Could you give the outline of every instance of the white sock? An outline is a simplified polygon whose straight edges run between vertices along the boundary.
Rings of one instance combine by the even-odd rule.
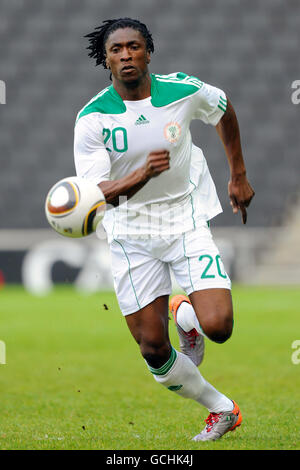
[[[198,333],[206,337],[201,327],[195,312],[192,306],[192,305],[187,302],[182,302],[178,308],[176,314],[177,322],[182,329],[186,332],[188,332],[194,329],[195,328]]]
[[[185,398],[193,399],[204,406],[211,412],[232,411],[233,407],[233,402],[228,398],[217,390],[203,378],[199,370],[191,360],[184,354],[172,348],[170,359],[160,369],[154,369],[148,365],[149,369],[152,373],[156,381],[172,391]]]

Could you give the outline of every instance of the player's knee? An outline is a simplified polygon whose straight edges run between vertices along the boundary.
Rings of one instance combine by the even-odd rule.
[[[233,321],[232,312],[227,312],[229,313],[224,312],[224,314],[220,315],[212,315],[205,323],[202,327],[204,331],[208,338],[217,343],[223,343],[227,341],[231,336],[233,328]]]
[[[224,328],[220,329],[216,329],[210,334],[209,338],[213,341],[220,344],[226,342],[231,336],[232,332],[232,328]]]
[[[169,342],[151,341],[141,341],[140,347],[141,353],[148,365],[154,368],[159,368],[167,362],[170,357],[171,351],[171,346]]]

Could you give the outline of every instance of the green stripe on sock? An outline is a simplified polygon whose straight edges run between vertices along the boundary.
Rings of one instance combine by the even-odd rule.
[[[150,371],[153,375],[166,375],[172,367],[177,357],[177,353],[175,349],[173,348],[172,347],[171,354],[171,355],[169,359],[162,367],[157,369],[153,368],[148,365],[148,367]]]

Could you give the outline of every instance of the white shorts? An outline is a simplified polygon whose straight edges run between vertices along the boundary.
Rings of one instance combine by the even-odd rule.
[[[114,285],[120,308],[124,316],[134,313],[147,305],[161,295],[172,295],[172,286],[170,272],[170,267],[179,285],[188,295],[195,291],[212,288],[220,288],[231,289],[231,282],[225,270],[218,250],[212,238],[211,230],[206,224],[200,227],[176,237],[167,238],[129,239],[116,239],[112,241],[110,246],[111,250],[112,272],[114,281]]]

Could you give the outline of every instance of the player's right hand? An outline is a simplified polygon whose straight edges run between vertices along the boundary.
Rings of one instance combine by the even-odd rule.
[[[147,179],[158,176],[160,174],[164,171],[168,170],[170,167],[170,154],[168,150],[163,149],[161,150],[153,151],[148,154],[144,167],[145,173]]]

